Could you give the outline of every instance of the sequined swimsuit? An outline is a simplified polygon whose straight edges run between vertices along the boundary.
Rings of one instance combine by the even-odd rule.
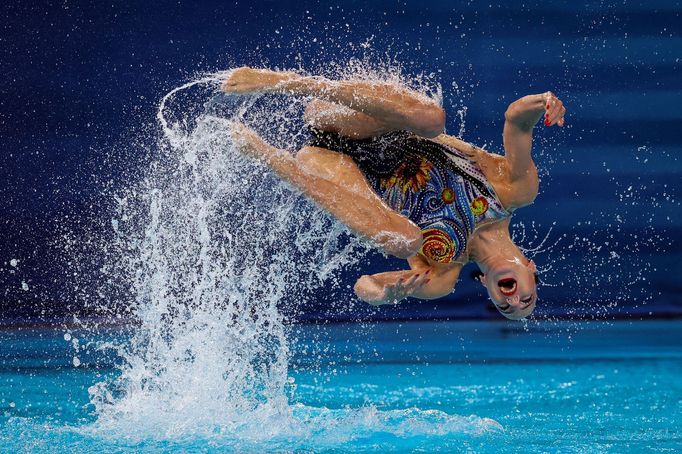
[[[504,208],[494,190],[479,167],[459,151],[434,141],[413,135],[406,131],[397,131],[366,139],[350,139],[335,133],[313,130],[313,138],[307,145],[325,148],[349,155],[356,163],[377,195],[391,208],[416,223],[422,230],[423,242],[420,252],[427,258],[441,263],[466,262],[467,241],[476,228],[487,223],[509,218],[512,214]]]

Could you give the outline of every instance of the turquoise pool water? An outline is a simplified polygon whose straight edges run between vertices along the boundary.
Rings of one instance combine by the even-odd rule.
[[[435,451],[450,452],[672,452],[682,450],[682,321],[601,322],[518,324],[487,322],[416,322],[375,324],[303,325],[291,327],[292,348],[287,403],[266,407],[234,424],[223,422],[211,426],[211,415],[188,415],[181,430],[177,426],[165,432],[149,431],[141,424],[126,426],[126,421],[104,427],[89,402],[88,388],[116,372],[116,356],[87,347],[79,353],[80,366],[74,367],[73,339],[65,340],[65,330],[1,330],[0,406],[2,410],[1,452],[225,452],[367,452]],[[97,340],[125,339],[125,335],[112,329]],[[75,332],[70,335],[83,341],[87,337]]]

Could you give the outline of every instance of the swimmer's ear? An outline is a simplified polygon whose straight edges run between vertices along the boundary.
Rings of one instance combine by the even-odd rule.
[[[529,260],[527,266],[530,270],[532,273],[537,274],[537,269],[536,265],[533,260]]]
[[[532,273],[533,273],[534,279],[536,286],[540,284],[541,283],[537,269],[537,268],[533,260],[529,260],[527,266]]]

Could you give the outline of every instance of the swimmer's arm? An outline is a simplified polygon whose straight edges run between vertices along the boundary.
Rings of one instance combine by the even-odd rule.
[[[462,267],[462,264],[457,263],[452,266],[445,268],[430,268],[431,271],[429,281],[417,289],[411,296],[416,298],[429,300],[439,298],[453,293]]]
[[[355,293],[360,299],[373,305],[396,304],[405,298],[410,297],[421,299],[435,299],[452,293],[461,269],[461,265],[457,264],[453,267],[445,269],[426,268],[379,273],[370,276],[366,275],[359,278],[354,287]]]
[[[505,157],[509,165],[510,183],[531,179],[537,179],[537,172],[531,155],[532,143],[532,132],[535,125],[545,114],[545,125],[550,126],[554,125],[563,126],[565,110],[563,103],[550,92],[542,94],[530,95],[523,97],[509,105],[505,115],[505,121],[503,133],[503,140],[505,151]]]

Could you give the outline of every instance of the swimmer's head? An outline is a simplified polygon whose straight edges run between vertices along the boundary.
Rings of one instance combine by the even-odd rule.
[[[480,273],[477,278],[486,289],[491,300],[501,314],[510,320],[518,320],[528,317],[534,310],[538,296],[537,292],[538,276],[536,266],[532,260],[515,258],[511,260],[503,259],[490,262],[486,274]]]

